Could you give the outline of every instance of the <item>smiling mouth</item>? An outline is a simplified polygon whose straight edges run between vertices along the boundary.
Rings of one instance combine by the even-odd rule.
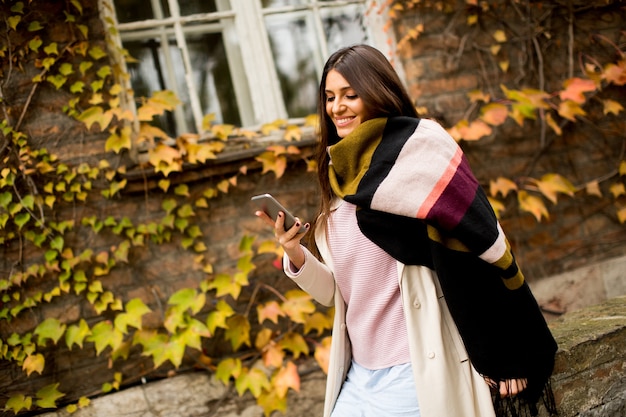
[[[337,126],[341,127],[349,123],[356,118],[354,117],[347,117],[349,118],[345,118],[337,119],[335,120],[337,125]]]

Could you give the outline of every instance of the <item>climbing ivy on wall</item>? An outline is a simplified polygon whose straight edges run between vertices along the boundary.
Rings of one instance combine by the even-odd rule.
[[[330,327],[330,317],[317,311],[309,296],[299,290],[281,294],[265,284],[256,287],[254,294],[264,290],[276,296],[270,301],[261,302],[254,296],[243,313],[238,300],[255,266],[254,257],[264,253],[281,254],[274,242],[256,242],[255,238],[242,236],[235,273],[216,271],[203,255],[207,251],[201,229],[193,220],[197,211],[208,210],[209,200],[237,185],[237,175],[246,175],[245,167],[192,200],[187,184],[172,187],[168,175],[217,157],[233,136],[250,139],[279,130],[287,142],[301,139],[301,129],[282,120],[265,124],[259,132],[250,132],[233,126],[212,124],[212,115],[205,116],[204,131],[172,138],[149,122],[181,103],[170,91],[156,91],[150,97],[136,98],[136,113],[123,104],[133,91],[124,86],[128,76],[111,55],[130,59],[112,37],[93,39],[85,10],[87,2],[75,0],[59,2],[62,20],[56,20],[49,3],[38,1],[2,1],[0,55],[2,59],[0,99],[2,142],[0,148],[0,244],[18,255],[8,274],[0,277],[0,319],[4,324],[0,340],[0,360],[10,362],[38,384],[37,377],[47,372],[46,349],[63,344],[70,350],[81,349],[109,357],[111,362],[128,360],[130,350],[138,347],[143,355],[151,358],[155,369],[168,362],[178,369],[187,350],[196,350],[199,363],[240,394],[251,392],[268,415],[274,410],[285,410],[288,389],[299,390],[299,377],[293,360],[312,354],[311,348],[317,344],[316,357],[324,366],[327,343],[315,339]],[[160,329],[145,329],[142,318],[152,310],[139,298],[124,300],[123,295],[105,287],[105,279],[113,270],[129,266],[129,254],[136,248],[151,245],[173,245],[175,241],[195,256],[196,267],[204,271],[206,278],[197,288],[183,288],[168,297]],[[66,99],[62,109],[67,118],[77,121],[92,138],[104,136],[103,159],[94,164],[70,165],[38,143],[46,142],[29,136],[26,121],[43,99],[41,91],[51,88]],[[128,217],[90,215],[77,219],[70,207],[106,199],[124,199],[126,165],[112,163],[114,155],[137,154],[137,148],[147,149],[145,157],[136,156],[143,168],[162,174],[158,186],[164,194],[161,217],[151,222],[136,224]],[[90,403],[85,396],[74,402],[64,401],[63,380],[28,391],[13,392],[0,396],[0,407],[13,414],[44,408],[55,408],[63,402],[70,413]],[[101,319],[90,325],[84,318],[69,324],[56,317],[40,317],[32,329],[21,332],[10,331],[12,323],[62,297],[79,297],[87,301]],[[278,144],[257,156],[265,171],[280,177],[284,172],[288,155],[298,155],[298,147]],[[203,353],[203,341],[219,333],[235,354],[214,361]],[[112,371],[111,380],[100,388],[102,392],[119,389],[130,376]],[[63,42],[50,40],[52,28],[59,30],[60,25],[67,36]],[[22,84],[28,88],[25,101],[10,89]],[[79,231],[89,230],[93,238],[86,242],[78,240]],[[107,20],[109,35],[115,35],[115,27]],[[25,259],[24,252],[40,254]]]
[[[414,45],[434,34],[432,26],[437,27],[439,39],[458,37],[448,46],[441,44],[439,49],[442,55],[447,54],[448,65],[455,68],[462,67],[463,59],[471,56],[483,64],[475,71],[483,76],[484,88],[467,93],[470,106],[463,117],[447,130],[457,141],[470,142],[496,138],[505,124],[512,121],[520,130],[532,122],[539,133],[535,154],[526,160],[529,173],[551,146],[580,131],[581,126],[594,125],[600,135],[623,137],[624,121],[624,91],[626,83],[626,33],[621,30],[621,40],[610,39],[603,33],[588,33],[578,25],[578,16],[597,10],[604,11],[607,16],[625,14],[620,2],[540,2],[456,0],[388,0],[372,7],[376,12],[389,14],[388,31],[397,35],[397,55],[410,61]],[[491,203],[499,216],[505,208],[504,199],[509,195],[515,196],[519,210],[532,214],[539,222],[550,217],[549,203],[556,204],[561,197],[581,198],[586,195],[608,200],[614,207],[614,217],[622,224],[626,223],[626,192],[624,180],[626,173],[625,149],[623,145],[613,163],[607,163],[605,173],[591,179],[581,172],[577,173],[584,181],[576,183],[561,172],[547,172],[537,179],[529,174],[510,179],[503,175],[490,180],[489,190]],[[545,63],[556,58],[545,51],[566,50],[562,62],[564,76],[557,84],[549,83]],[[577,31],[587,35],[585,41],[596,45],[595,50],[582,50],[576,42]],[[568,27],[565,31],[554,22],[558,19],[566,20]],[[484,68],[497,67],[500,74],[495,77]],[[602,130],[601,125],[615,123],[621,127]],[[511,80],[506,84],[493,85],[494,80]],[[506,11],[509,18],[514,18],[515,22],[508,22],[503,16]],[[556,40],[564,31],[566,39]],[[519,60],[525,61],[522,65],[512,64]],[[534,134],[527,142],[537,140]]]

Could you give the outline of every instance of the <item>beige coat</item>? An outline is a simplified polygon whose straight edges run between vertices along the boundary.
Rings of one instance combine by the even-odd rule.
[[[469,361],[466,351],[450,314],[434,271],[422,266],[407,265],[397,262],[398,277],[408,330],[410,354],[419,404],[422,417],[495,417],[489,389],[483,378],[478,374]],[[332,275],[333,264],[326,241],[324,227],[317,227],[315,238],[324,262],[320,262],[305,249],[306,263],[296,275],[290,272],[288,258],[284,259],[285,273],[322,305],[335,307],[335,311],[323,417],[330,416],[351,362],[351,349],[345,322],[346,306]]]

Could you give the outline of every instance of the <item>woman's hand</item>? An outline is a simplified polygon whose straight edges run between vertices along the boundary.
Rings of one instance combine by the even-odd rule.
[[[283,212],[279,212],[276,222],[263,211],[256,211],[255,215],[274,228],[274,235],[277,241],[283,248],[291,263],[299,270],[304,265],[305,257],[300,242],[305,233],[297,233],[301,227],[301,223],[300,219],[296,217],[296,223],[288,230],[286,232],[284,226],[285,216]],[[304,228],[308,229],[310,224],[306,223]]]
[[[490,387],[495,390],[498,390],[502,398],[517,395],[525,389],[527,385],[527,379],[508,379],[504,381],[500,381],[497,385],[492,379],[485,377],[485,380]]]

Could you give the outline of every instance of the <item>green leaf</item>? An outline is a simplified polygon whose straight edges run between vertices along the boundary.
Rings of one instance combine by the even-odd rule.
[[[21,230],[24,225],[30,220],[31,216],[29,213],[20,213],[15,216],[15,223],[18,227],[18,230]]]
[[[126,312],[117,315],[114,322],[115,328],[124,334],[127,333],[127,326],[131,326],[137,329],[142,329],[142,316],[152,311],[145,305],[142,300],[138,298],[134,298],[127,303],[125,307]]]
[[[12,201],[12,195],[11,193],[7,191],[8,192],[0,193],[0,207],[7,209],[9,205]]]
[[[17,26],[21,21],[21,16],[17,15],[13,15],[13,16],[8,17],[7,21],[10,28],[14,30],[16,30]]]
[[[270,390],[270,383],[266,374],[261,369],[253,368],[246,372],[242,372],[236,380],[235,385],[237,391],[240,397],[244,394],[246,390],[249,390],[255,398],[258,398],[263,391],[264,390]]]
[[[87,338],[87,341],[94,342],[96,350],[96,354],[100,355],[105,348],[110,347],[115,350],[123,343],[123,334],[112,326],[110,321],[106,320],[98,323],[92,328],[91,333]]]
[[[24,396],[23,394],[17,394],[10,397],[8,401],[6,402],[4,410],[12,410],[14,414],[18,414],[22,409],[29,410],[32,406],[32,398],[28,396]]]
[[[77,325],[70,325],[67,330],[65,334],[65,341],[67,346],[71,350],[74,344],[78,345],[82,350],[84,339],[92,333],[87,323],[83,318]]]
[[[251,327],[247,317],[240,315],[235,315],[227,318],[227,328],[224,336],[226,340],[229,340],[234,351],[238,350],[242,345],[251,346],[250,337],[250,331]]]
[[[210,333],[214,334],[217,327],[223,328],[227,328],[226,319],[234,314],[234,311],[230,305],[223,300],[219,300],[216,306],[216,310],[208,314],[206,322],[208,328]]]
[[[193,314],[197,314],[204,306],[206,302],[206,295],[203,293],[197,293],[196,289],[188,288],[183,288],[175,293],[169,298],[168,303],[170,305],[175,305],[180,307],[184,310],[190,310]]]
[[[98,60],[108,55],[106,53],[100,46],[95,46],[91,47],[88,53],[93,59]]]
[[[184,204],[184,205],[180,207],[177,211],[177,215],[182,218],[186,218],[188,217],[195,216],[195,214],[191,205],[189,204]]]
[[[38,391],[36,395],[37,399],[36,403],[39,407],[44,408],[56,408],[56,400],[66,395],[57,390],[59,383],[55,383],[44,387]]]
[[[166,213],[170,214],[177,206],[176,200],[172,199],[165,199],[162,204],[161,206]]]
[[[30,32],[33,32],[38,31],[43,29],[43,27],[39,21],[32,21],[28,26],[27,30]]]
[[[50,243],[50,247],[55,250],[59,252],[59,253],[63,251],[64,243],[64,238],[60,236],[56,236]]]
[[[43,42],[39,36],[34,37],[36,38],[31,39],[28,43],[29,49],[34,52],[38,52]]]
[[[27,196],[23,197],[21,202],[23,206],[29,209],[29,210],[33,210],[34,206],[34,196],[32,195],[25,195]]]
[[[228,358],[223,360],[219,363],[215,372],[216,378],[224,383],[224,385],[228,385],[230,378],[237,378],[241,374],[242,370],[242,361],[238,358]]]
[[[61,323],[60,321],[54,318],[47,318],[34,329],[34,334],[38,336],[38,346],[45,346],[47,340],[52,340],[56,344],[57,342],[64,333],[67,325]]]

